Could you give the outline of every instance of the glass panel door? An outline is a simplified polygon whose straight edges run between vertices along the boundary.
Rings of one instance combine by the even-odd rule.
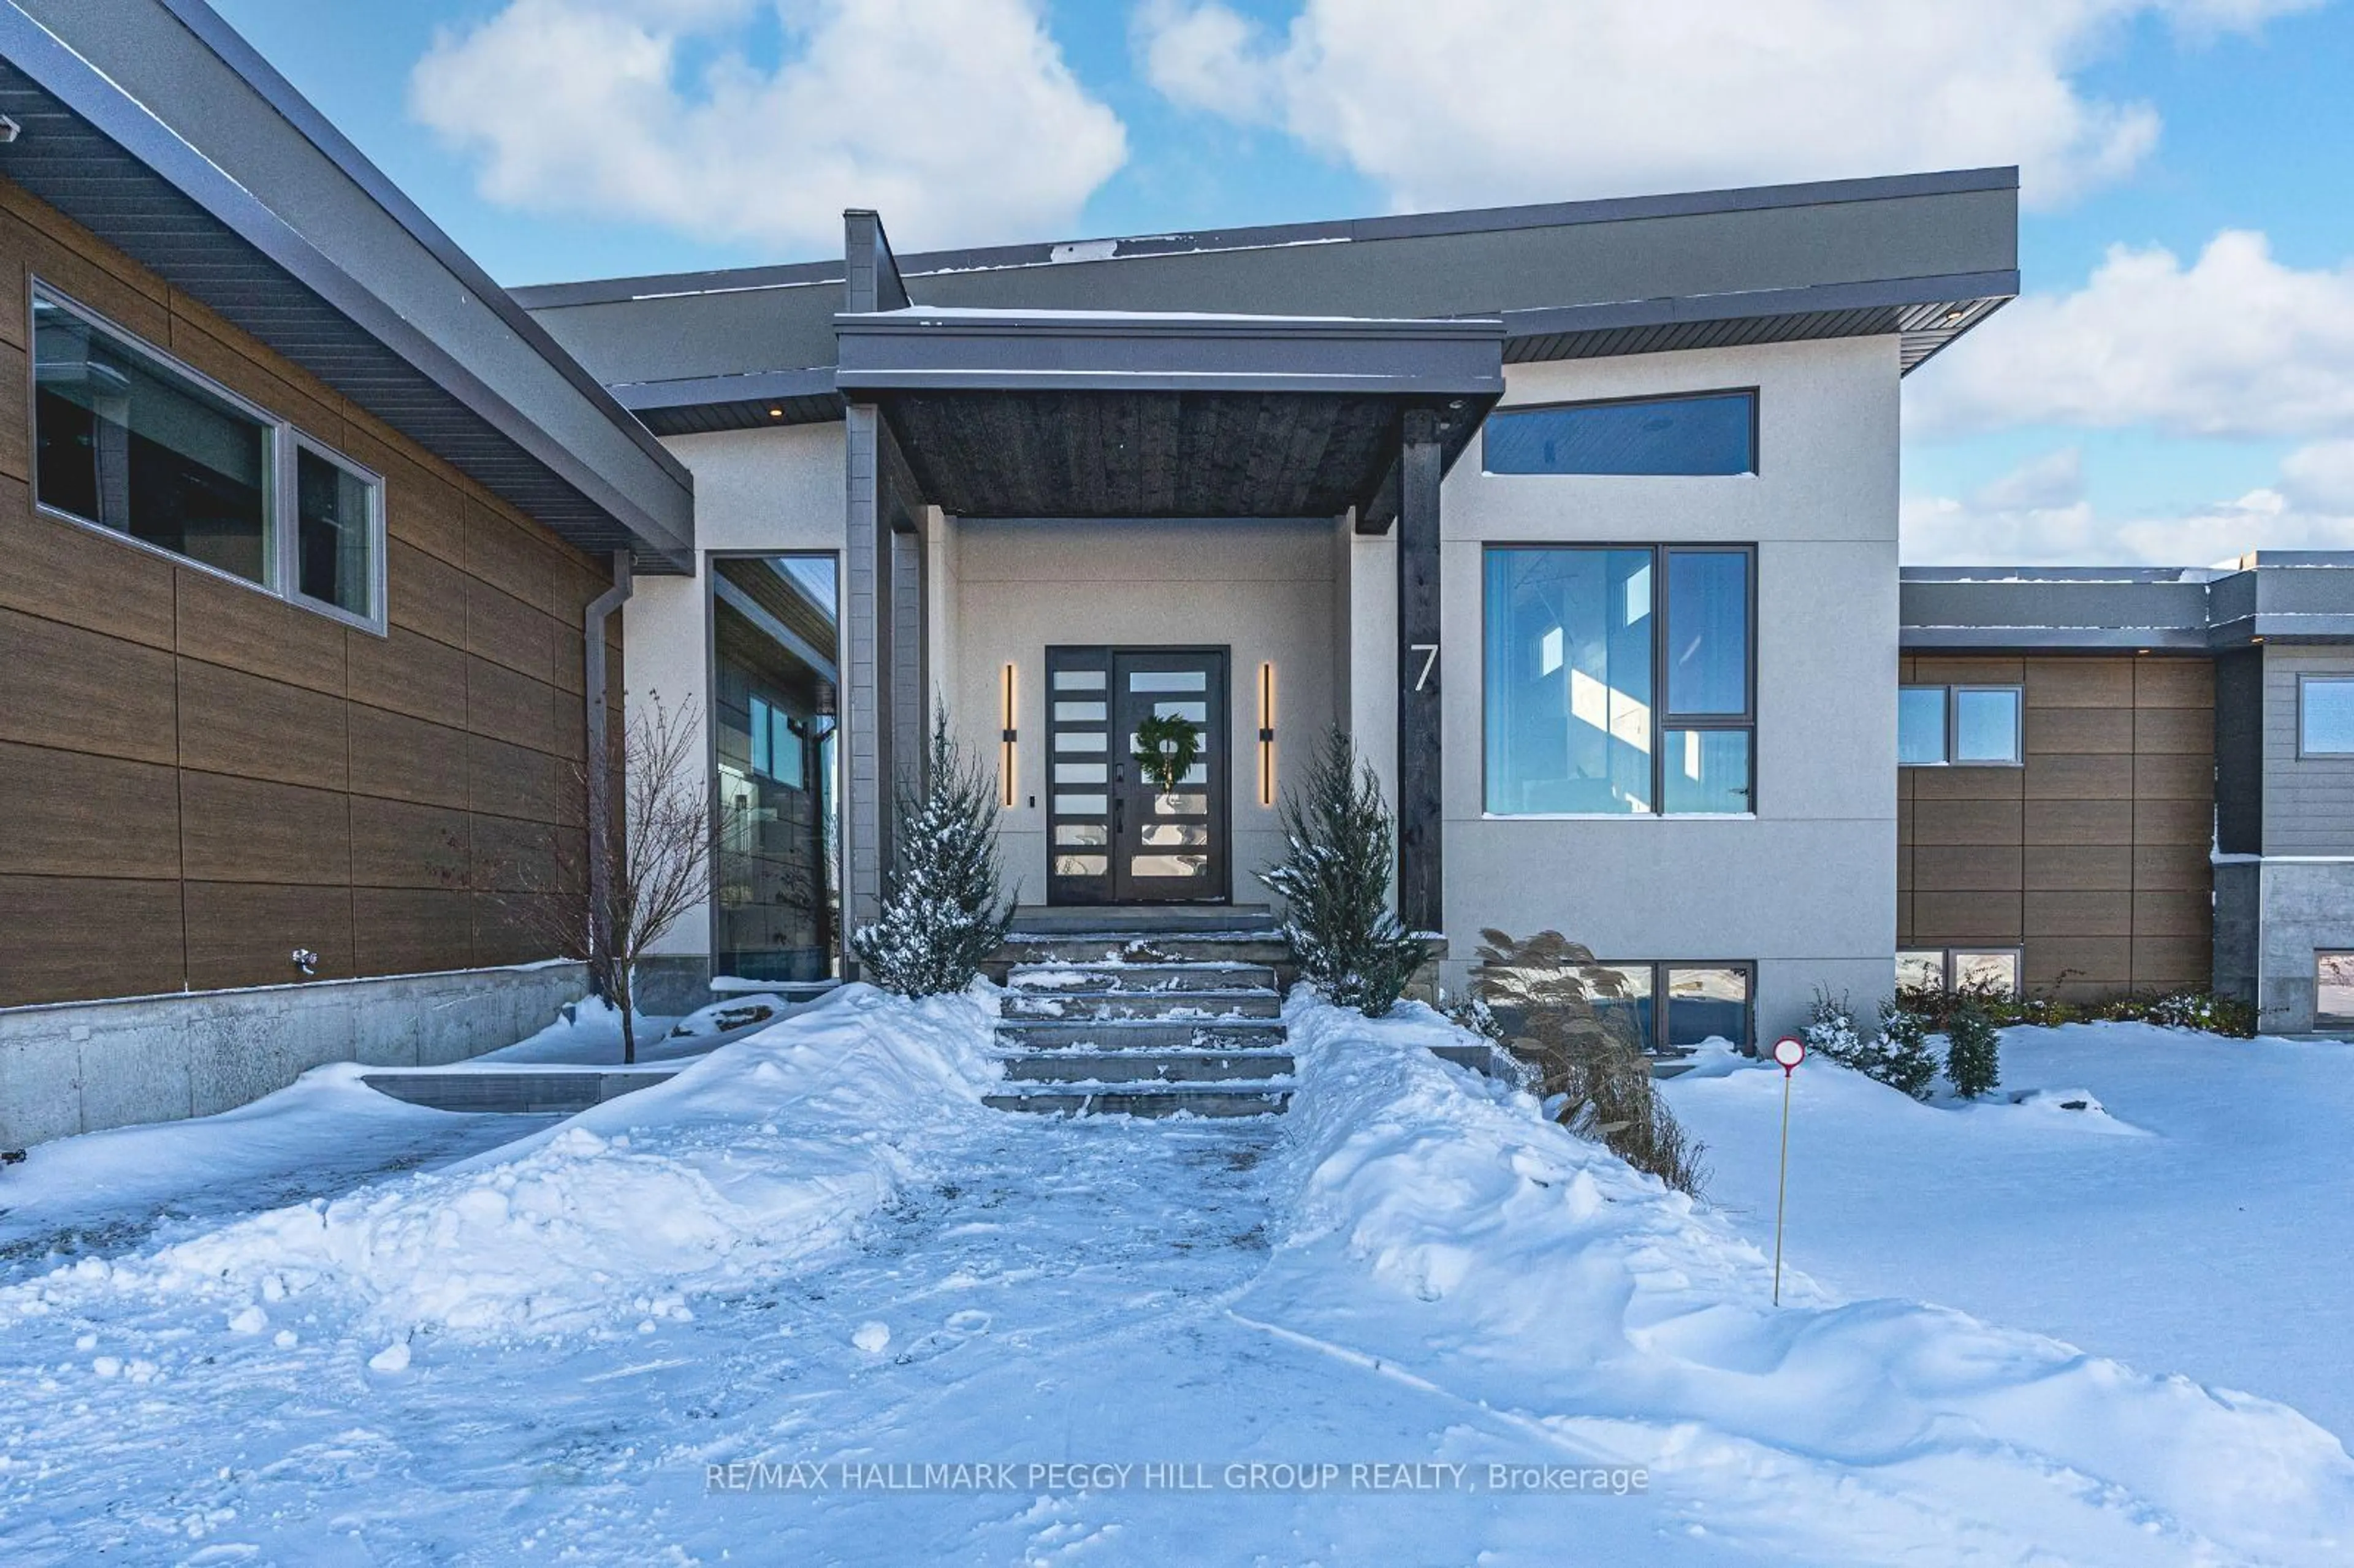
[[[1119,650],[1112,660],[1117,722],[1113,737],[1113,832],[1117,895],[1121,902],[1214,901],[1226,898],[1225,782],[1230,770],[1226,755],[1226,652],[1223,650]],[[1195,726],[1200,745],[1199,756],[1172,789],[1163,789],[1136,764],[1139,724],[1153,716],[1182,718]]]

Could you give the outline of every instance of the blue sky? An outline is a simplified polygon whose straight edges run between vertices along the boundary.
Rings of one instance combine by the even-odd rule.
[[[1904,488],[1910,559],[2206,558],[2253,546],[2354,545],[2354,339],[2329,306],[2354,306],[2353,5],[2300,0],[1981,0],[1953,9],[1850,0],[1748,0],[1737,13],[1700,0],[1584,0],[1538,7],[1500,0],[462,0],[320,7],[314,0],[214,0],[218,9],[500,281],[514,283],[822,256],[842,205],[878,205],[902,247],[1203,227],[2017,160],[2026,171],[2022,302],[1908,384]],[[2200,255],[2225,230],[2261,233],[2269,254]],[[2115,246],[2170,252],[2129,276],[2102,272]]]

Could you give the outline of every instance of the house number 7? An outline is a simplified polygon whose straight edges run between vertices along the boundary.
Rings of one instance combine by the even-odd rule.
[[[1439,651],[1439,645],[1436,643],[1424,644],[1409,644],[1409,651],[1423,652],[1425,657],[1413,689],[1416,693],[1426,689]]]

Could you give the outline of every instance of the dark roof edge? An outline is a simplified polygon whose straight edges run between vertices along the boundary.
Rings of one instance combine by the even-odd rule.
[[[910,278],[938,272],[1055,264],[1055,251],[1107,251],[1067,258],[1088,260],[1305,244],[1405,238],[2009,189],[2019,187],[2017,166],[1992,167],[1428,213],[1151,235],[1040,242],[899,255],[900,271]],[[621,302],[643,297],[840,283],[845,275],[843,261],[824,260],[525,286],[512,292],[528,311]]]
[[[2020,272],[2014,270],[1809,285],[1714,294],[1661,296],[1647,299],[1504,312],[1506,337],[1515,339],[1694,321],[1730,320],[1871,308],[2010,299],[2020,291]]]
[[[830,366],[619,384],[610,389],[621,407],[634,413],[649,410],[831,396],[836,389],[834,367]]]
[[[495,281],[205,0],[160,0],[175,17],[269,103],[290,124],[498,316],[513,331],[673,478],[691,486],[691,472],[540,324],[511,292]]]

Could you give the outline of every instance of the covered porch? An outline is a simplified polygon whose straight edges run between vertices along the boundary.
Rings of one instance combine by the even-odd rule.
[[[843,613],[847,902],[854,923],[875,908],[889,853],[891,781],[920,765],[933,699],[998,769],[1009,874],[1026,904],[1225,906],[1258,900],[1250,872],[1280,853],[1274,810],[1293,768],[1329,724],[1347,727],[1393,793],[1400,822],[1400,915],[1413,928],[1440,930],[1439,482],[1502,391],[1500,321],[931,309],[910,302],[872,215],[852,215],[849,309],[834,318],[847,460]],[[1160,712],[1200,726],[1203,758],[1173,789],[1147,788],[1127,763],[1134,723]]]

